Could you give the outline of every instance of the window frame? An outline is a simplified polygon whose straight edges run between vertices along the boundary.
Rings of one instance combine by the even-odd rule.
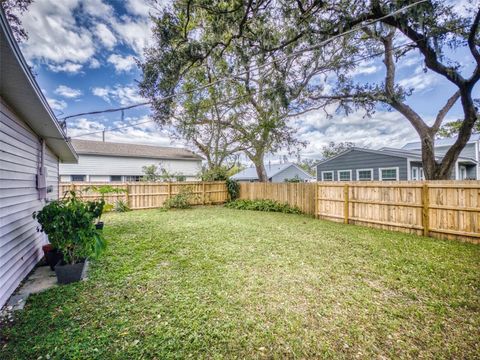
[[[71,181],[74,182],[86,182],[86,175],[71,175]],[[74,177],[81,177],[84,179],[82,180],[75,180]]]
[[[334,178],[334,171],[332,170],[330,171],[322,171],[321,174],[321,180],[324,181],[335,181]],[[332,179],[330,180],[325,180],[324,178],[324,174],[326,173],[330,173],[332,175]]]
[[[141,175],[125,175],[123,179],[124,179],[124,182],[140,182],[142,177]],[[136,179],[134,180],[128,178],[132,178],[133,177]]]
[[[399,181],[399,167],[387,167],[383,168],[379,168],[379,180],[382,181]],[[382,173],[383,170],[395,170],[396,172],[396,179],[384,179]]]
[[[350,169],[346,169],[342,170],[337,170],[337,175],[338,181],[342,181],[343,182],[348,181],[352,181],[352,170]],[[340,174],[341,173],[343,172],[348,172],[349,174],[349,180],[342,180]]]
[[[374,169],[372,168],[367,168],[363,169],[356,169],[356,180],[359,181],[373,181],[374,177]],[[359,172],[361,171],[370,171],[370,179],[360,179],[359,176]]]
[[[110,175],[110,182],[121,182],[123,181],[123,177],[120,175]],[[119,180],[115,180],[111,179],[114,177],[118,177],[121,179]]]

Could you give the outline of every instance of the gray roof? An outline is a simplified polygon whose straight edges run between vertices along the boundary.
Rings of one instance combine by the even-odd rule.
[[[281,164],[270,164],[265,166],[268,180],[269,179],[280,173],[285,170],[291,166],[295,167],[310,177],[313,178],[313,177],[295,164],[293,163],[285,163]],[[258,180],[258,176],[255,167],[249,167],[230,177],[235,180]]]
[[[162,159],[193,160],[202,160],[203,158],[191,151],[184,148],[163,147],[148,145],[109,142],[86,140],[72,140],[72,143],[75,149],[78,154],[127,157]]]
[[[338,157],[348,153],[352,151],[359,151],[376,154],[380,154],[392,156],[397,157],[406,158],[417,161],[422,161],[421,150],[410,150],[393,148],[385,147],[377,150],[361,148],[356,147],[352,147],[334,156],[319,162],[314,166],[333,160]],[[471,158],[459,157],[457,160],[467,162],[474,162],[477,160]],[[435,160],[439,161],[443,158],[441,156],[437,156]]]
[[[67,140],[65,135],[60,125],[38,85],[27,64],[15,40],[4,13],[0,5],[0,95],[5,101],[38,136],[44,139],[47,145],[63,162],[77,163],[77,155],[71,145]]]
[[[457,137],[451,137],[453,138],[436,139],[435,142],[435,146],[444,146],[453,145],[454,143],[457,139]],[[401,148],[407,150],[417,149],[421,149],[421,142],[417,141],[418,142],[411,142],[406,144]],[[480,141],[480,133],[475,133],[470,136],[469,142]]]

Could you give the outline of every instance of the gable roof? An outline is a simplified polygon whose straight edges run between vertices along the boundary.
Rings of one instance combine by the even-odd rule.
[[[89,155],[93,155],[143,158],[166,159],[189,160],[202,160],[202,157],[189,150],[183,148],[167,147],[163,147],[148,145],[125,143],[108,142],[87,140],[72,140],[73,145],[78,154]]]
[[[457,137],[451,137],[453,138],[436,139],[435,142],[435,146],[446,146],[453,145],[454,143],[457,139]],[[402,147],[402,149],[409,150],[417,149],[421,149],[421,142],[417,141],[418,142],[410,142],[406,144]],[[473,134],[472,134],[468,142],[469,143],[477,141],[480,141],[480,133],[475,133]]]
[[[0,7],[0,96],[38,136],[44,139],[48,147],[64,162],[77,163],[77,156],[72,146],[68,141],[60,125],[38,85],[29,68],[21,52],[9,26],[1,6]]]
[[[359,151],[367,153],[377,154],[408,159],[421,162],[422,158],[421,151],[417,150],[410,150],[384,147],[380,149],[376,150],[354,147],[342,152],[334,156],[324,160],[323,160],[314,165],[316,166],[331,161],[337,158],[353,151]],[[462,161],[471,161],[475,162],[477,160],[471,158],[459,157],[458,159]],[[441,156],[437,156],[435,160],[439,161],[443,158]]]
[[[265,167],[268,179],[270,179],[276,175],[293,166],[306,175],[311,178],[313,178],[313,176],[309,174],[295,164],[293,163],[285,163],[281,164],[270,164]],[[255,167],[249,167],[230,177],[235,180],[258,180],[258,176]]]

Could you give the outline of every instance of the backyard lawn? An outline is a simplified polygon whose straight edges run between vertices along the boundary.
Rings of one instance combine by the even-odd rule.
[[[0,359],[76,359],[269,358],[479,358],[480,347],[480,246],[315,220],[305,216],[235,210],[221,207],[201,207],[196,209],[169,211],[151,210],[107,215],[105,233],[110,245],[105,255],[91,266],[88,281],[56,288],[30,298],[24,311],[18,314],[14,325],[1,327]]]

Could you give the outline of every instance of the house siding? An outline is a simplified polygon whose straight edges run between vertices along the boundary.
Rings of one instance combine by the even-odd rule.
[[[0,227],[0,305],[1,307],[27,274],[31,271],[42,255],[41,246],[46,243],[46,236],[36,231],[38,224],[32,217],[33,212],[41,209],[45,204],[46,200],[39,200],[36,185],[36,176],[41,154],[41,144],[38,137],[8,106],[4,101],[0,99]],[[53,191],[47,194],[47,200],[58,199],[58,157],[47,147],[44,156],[44,163],[47,170],[47,186],[52,186]]]
[[[306,174],[298,169],[294,166],[291,166],[286,169],[272,177],[271,181],[276,183],[281,182],[285,182],[285,179],[291,179],[296,177],[297,176],[303,180],[307,180],[311,178],[306,175]]]
[[[142,168],[149,165],[155,165],[160,166],[172,173],[184,174],[189,179],[194,179],[201,170],[201,160],[164,160],[149,158],[127,157],[121,157],[97,155],[83,155],[79,154],[78,164],[60,164],[60,173],[62,180],[68,181],[70,175],[83,175],[92,176],[92,179],[109,179],[109,175],[144,175]]]
[[[352,181],[356,181],[356,170],[365,169],[373,169],[373,180],[379,180],[379,168],[399,167],[399,180],[407,180],[407,159],[388,155],[378,154],[356,150],[352,150],[329,161],[317,165],[317,180],[320,181],[323,179],[321,175],[322,171],[334,171],[334,180],[338,182],[338,170],[352,170]]]

